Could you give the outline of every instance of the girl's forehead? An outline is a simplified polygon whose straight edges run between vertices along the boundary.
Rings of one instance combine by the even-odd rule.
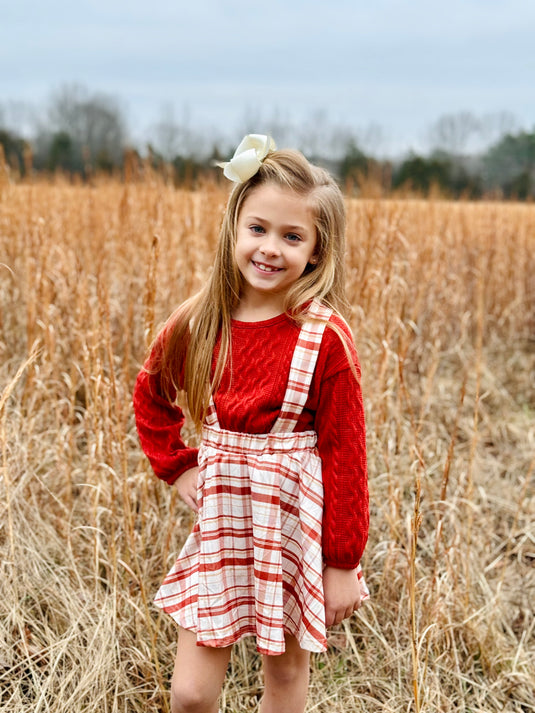
[[[240,213],[252,211],[261,212],[283,212],[289,214],[294,213],[301,216],[305,216],[310,220],[314,220],[316,209],[315,201],[311,193],[303,194],[296,191],[289,187],[279,185],[275,183],[267,183],[254,187],[246,197],[241,206]]]

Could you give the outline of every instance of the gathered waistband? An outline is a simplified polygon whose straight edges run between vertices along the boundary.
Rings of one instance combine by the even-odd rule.
[[[233,450],[237,449],[260,453],[272,453],[314,449],[317,441],[317,435],[315,431],[270,433],[262,434],[252,434],[229,431],[213,426],[204,425],[202,432],[202,442],[205,447],[213,447],[225,450]]]

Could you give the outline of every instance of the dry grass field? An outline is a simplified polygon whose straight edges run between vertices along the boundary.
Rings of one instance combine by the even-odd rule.
[[[362,363],[368,434],[372,527],[364,564],[373,599],[357,615],[331,632],[329,653],[314,656],[308,711],[318,713],[437,711],[535,712],[535,205],[406,200],[348,199],[349,227],[348,274],[353,328]],[[92,186],[74,186],[60,180],[0,185],[0,712],[141,713],[168,711],[167,690],[175,650],[175,624],[152,606],[151,599],[187,533],[192,520],[172,489],[156,480],[138,446],[130,401],[133,383],[152,333],[175,306],[200,286],[210,266],[227,190],[208,183],[196,193],[178,190],[150,174],[142,181],[125,183],[95,178]],[[259,661],[250,640],[235,647],[222,702],[225,712],[255,711],[261,688]]]

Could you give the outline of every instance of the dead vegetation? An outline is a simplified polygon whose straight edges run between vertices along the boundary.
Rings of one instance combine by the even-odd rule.
[[[427,201],[350,200],[349,210],[349,289],[354,310],[352,322],[362,363],[367,414],[372,524],[364,565],[373,600],[352,620],[332,631],[330,653],[314,657],[309,711],[405,712],[416,711],[526,712],[535,710],[535,501],[534,490],[535,417],[535,209],[532,205]],[[151,605],[152,596],[190,527],[190,517],[172,491],[153,477],[137,443],[130,400],[134,378],[153,330],[180,301],[197,289],[209,269],[225,199],[223,191],[211,184],[196,192],[181,192],[150,176],[140,183],[97,182],[91,187],[58,182],[12,185],[0,177],[0,545],[2,553],[0,613],[0,711],[85,711],[142,713],[168,710],[167,688],[174,657],[175,625]],[[223,701],[225,711],[253,711],[260,693],[259,662],[250,641],[235,648]]]

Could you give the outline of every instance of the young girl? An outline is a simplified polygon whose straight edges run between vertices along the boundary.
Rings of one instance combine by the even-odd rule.
[[[363,406],[359,381],[360,369],[350,332],[341,315],[347,312],[344,284],[345,213],[342,194],[328,172],[311,165],[298,151],[277,151],[270,138],[251,134],[242,141],[230,163],[223,165],[225,175],[236,183],[228,201],[213,271],[204,289],[177,309],[156,339],[134,391],[134,404],[140,441],[157,476],[176,487],[184,502],[197,513],[196,524],[156,597],[156,604],[178,621],[179,629],[177,653],[171,688],[172,713],[215,713],[233,644],[247,635],[255,635],[257,648],[263,655],[265,688],[260,713],[299,713],[304,711],[308,685],[310,651],[326,650],[326,628],[350,616],[368,595],[359,564],[368,534],[368,501]],[[185,416],[175,401],[179,391],[185,392],[189,416],[203,433],[199,450],[186,446],[180,435]]]

